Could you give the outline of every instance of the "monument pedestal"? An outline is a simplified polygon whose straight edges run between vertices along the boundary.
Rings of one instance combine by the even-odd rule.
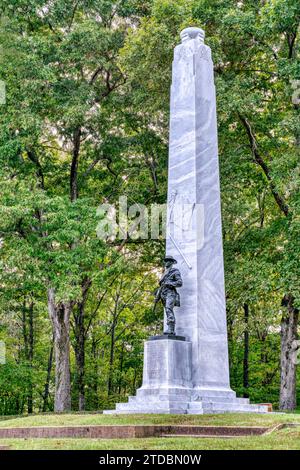
[[[144,343],[144,357],[143,380],[142,387],[138,389],[135,397],[129,397],[129,403],[117,403],[115,411],[108,410],[103,413],[142,413],[185,414],[191,399],[192,388],[191,379],[191,342],[187,341],[183,337],[162,335],[163,336],[153,337]]]
[[[192,388],[192,344],[183,337],[173,336],[158,336],[144,342],[144,357],[143,384],[137,391],[136,396],[130,396],[128,403],[118,403],[115,410],[104,410],[103,414],[136,414],[141,413],[154,414],[192,414],[238,412],[254,412],[263,413],[268,411],[266,405],[249,405],[249,399],[237,398],[235,392],[228,388]]]

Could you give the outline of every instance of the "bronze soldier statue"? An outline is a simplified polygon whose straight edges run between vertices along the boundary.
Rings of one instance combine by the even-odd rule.
[[[165,271],[162,277],[159,282],[160,286],[156,293],[155,306],[161,300],[165,309],[167,319],[167,323],[168,329],[163,333],[170,335],[175,335],[175,323],[174,306],[180,306],[180,296],[175,287],[182,287],[182,280],[180,272],[177,268],[172,266],[178,262],[171,256],[164,257]]]

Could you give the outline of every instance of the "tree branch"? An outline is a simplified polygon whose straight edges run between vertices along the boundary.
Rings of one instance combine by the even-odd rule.
[[[72,158],[70,176],[70,198],[73,203],[77,198],[78,196],[78,162],[80,149],[81,137],[81,127],[79,127],[74,131],[73,138],[73,145]]]
[[[44,183],[44,179],[43,170],[39,160],[35,152],[32,150],[27,149],[27,155],[30,160],[36,167],[36,173],[39,180],[39,186],[44,190],[45,188]]]
[[[279,208],[284,214],[287,217],[289,213],[289,208],[283,198],[278,192],[274,183],[272,179],[270,170],[267,164],[262,157],[259,152],[257,142],[250,123],[247,118],[238,113],[239,118],[247,133],[249,140],[253,156],[255,161],[262,169],[269,183],[270,188],[273,196]]]

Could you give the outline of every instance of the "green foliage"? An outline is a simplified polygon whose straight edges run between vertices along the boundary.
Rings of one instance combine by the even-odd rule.
[[[143,339],[161,328],[162,312],[153,313],[151,307],[156,268],[164,251],[164,241],[106,242],[96,237],[97,207],[102,203],[115,203],[120,195],[128,197],[128,203],[164,203],[166,192],[168,141],[169,95],[173,49],[179,42],[180,29],[192,25],[203,27],[214,58],[217,95],[227,304],[232,384],[239,394],[249,393],[253,401],[278,403],[281,301],[286,292],[294,296],[295,306],[300,307],[299,142],[300,131],[299,106],[293,104],[291,80],[300,79],[299,40],[299,2],[295,0],[244,1],[228,0],[132,0],[117,2],[106,0],[57,0],[3,1],[0,8],[0,80],[5,80],[7,93],[6,105],[0,105],[0,337],[7,345],[9,363],[0,366],[0,414],[21,413],[29,409],[32,394],[35,411],[52,409],[54,388],[53,365],[47,375],[51,352],[52,334],[47,309],[47,288],[54,287],[57,302],[71,301],[71,363],[73,408],[77,410],[79,393],[78,349],[80,309],[84,310],[83,321],[85,364],[84,386],[87,409],[102,409],[134,392],[141,382]],[[243,386],[244,332],[249,331],[249,388]],[[250,123],[260,156],[267,167],[267,174],[255,156],[242,117]],[[78,150],[77,198],[70,197],[72,163]],[[289,209],[288,217],[283,212],[273,194],[280,196]],[[33,358],[30,352],[30,315],[33,311]],[[249,322],[245,323],[243,305],[249,305]],[[48,383],[50,397],[43,396]]]

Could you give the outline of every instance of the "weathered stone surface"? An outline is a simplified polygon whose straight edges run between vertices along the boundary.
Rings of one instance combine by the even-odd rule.
[[[165,339],[145,341],[144,354],[143,384],[139,392],[148,391],[157,388],[170,392],[174,389],[178,390],[182,389],[191,388],[191,343],[187,341]]]

